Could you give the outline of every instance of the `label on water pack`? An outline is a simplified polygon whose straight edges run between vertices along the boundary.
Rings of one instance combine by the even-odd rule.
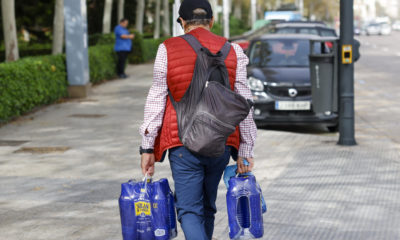
[[[155,236],[158,237],[165,236],[166,235],[166,231],[163,229],[156,229],[154,232]]]
[[[151,206],[149,202],[139,201],[137,202],[135,202],[135,215],[138,216],[151,216]]]

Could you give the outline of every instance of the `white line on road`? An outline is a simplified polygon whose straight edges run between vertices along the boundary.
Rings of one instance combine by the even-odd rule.
[[[400,56],[400,52],[397,52],[396,54],[399,58]]]

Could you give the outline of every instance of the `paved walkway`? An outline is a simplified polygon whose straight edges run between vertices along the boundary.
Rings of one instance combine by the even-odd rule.
[[[93,88],[93,93],[88,99],[71,101],[50,106],[0,128],[0,239],[48,240],[53,239],[115,240],[121,238],[118,205],[117,201],[121,183],[131,178],[140,178],[138,147],[140,143],[138,132],[142,119],[144,100],[151,82],[152,65],[141,65],[128,68],[129,79],[112,81]],[[320,128],[259,129],[255,153],[256,165],[255,174],[262,187],[269,211],[264,217],[265,239],[307,239],[352,239],[391,240],[400,239],[400,179],[399,144],[380,132],[376,126],[371,124],[371,117],[365,119],[362,114],[375,102],[368,101],[369,91],[357,85],[357,141],[360,145],[353,147],[336,146],[337,134],[331,134]],[[219,211],[216,218],[215,239],[224,240],[228,237],[224,187],[221,183],[217,204]],[[156,178],[167,177],[172,181],[168,161],[156,165]],[[181,230],[178,239],[184,239]],[[362,76],[367,81],[369,76]]]

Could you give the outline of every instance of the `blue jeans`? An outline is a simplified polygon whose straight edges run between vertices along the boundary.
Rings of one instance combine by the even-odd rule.
[[[184,147],[177,147],[169,150],[169,156],[170,164],[175,185],[175,196],[178,219],[184,232],[186,240],[211,240],[213,234],[216,209],[215,201],[216,202],[218,186],[225,168],[229,162],[231,151],[231,147],[226,147],[225,152],[220,158],[210,158],[198,156],[193,154]]]

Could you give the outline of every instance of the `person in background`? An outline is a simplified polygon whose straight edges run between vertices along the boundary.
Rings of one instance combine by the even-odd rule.
[[[117,73],[120,78],[125,78],[129,77],[125,74],[125,68],[126,60],[132,48],[132,39],[134,39],[134,34],[131,34],[127,28],[129,22],[128,20],[124,18],[125,19],[121,19],[119,25],[116,26],[114,30],[116,40],[115,44],[114,49],[117,54],[118,58],[117,67]]]

